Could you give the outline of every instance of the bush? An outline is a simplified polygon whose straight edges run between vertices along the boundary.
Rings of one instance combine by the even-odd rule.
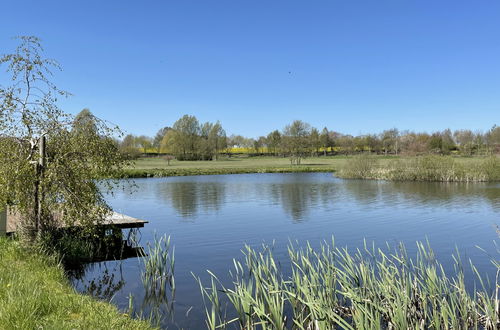
[[[376,158],[369,155],[361,154],[362,155],[355,156],[350,159],[345,167],[340,170],[340,176],[346,178],[364,178],[369,179],[376,178],[378,166],[378,161]]]

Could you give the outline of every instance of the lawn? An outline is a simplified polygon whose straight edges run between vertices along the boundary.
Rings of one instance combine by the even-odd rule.
[[[150,323],[133,319],[122,313],[114,306],[77,293],[70,285],[61,267],[56,260],[33,248],[25,248],[17,241],[0,236],[0,329],[151,329]]]
[[[292,167],[288,158],[278,157],[234,157],[228,158],[226,157],[216,161],[182,161],[172,160],[169,166],[164,159],[156,157],[152,157],[150,158],[140,158],[135,163],[135,169],[159,169],[194,168],[198,169],[215,168],[275,168]],[[301,166],[292,166],[295,167],[323,167],[331,169],[336,169],[343,165],[348,158],[339,156],[334,157],[325,157],[303,158]]]

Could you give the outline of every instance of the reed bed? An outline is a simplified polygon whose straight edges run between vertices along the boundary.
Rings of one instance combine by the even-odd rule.
[[[147,243],[148,250],[147,254],[143,256],[144,270],[141,277],[144,286],[151,295],[163,295],[168,291],[175,291],[175,280],[174,276],[175,264],[175,250],[171,245],[171,241],[170,236],[165,235],[159,238],[155,237],[153,244]]]
[[[290,243],[288,251],[291,267],[286,277],[272,254],[272,248],[265,245],[258,251],[246,245],[243,262],[234,260],[234,268],[230,273],[234,284],[230,287],[225,287],[212,272],[210,286],[205,287],[197,277],[205,304],[207,329],[223,329],[236,326],[242,329],[459,329],[496,329],[500,328],[499,291],[498,275],[491,289],[471,263],[477,285],[472,292],[466,290],[464,267],[458,254],[454,256],[455,264],[453,275],[446,274],[443,267],[437,260],[428,244],[418,243],[416,258],[410,259],[403,244],[393,249],[388,247],[383,249],[367,245],[353,253],[344,248],[336,248],[333,241],[329,244],[323,243],[317,251],[308,244],[302,248]],[[500,263],[493,261],[493,267],[500,271]]]
[[[399,181],[425,181],[448,182],[477,182],[500,181],[500,158],[495,156],[464,162],[458,161],[454,158],[449,156],[426,156],[402,158],[391,159],[381,164],[376,157],[366,155],[362,155],[351,158],[338,173],[338,177],[356,179],[375,179]]]

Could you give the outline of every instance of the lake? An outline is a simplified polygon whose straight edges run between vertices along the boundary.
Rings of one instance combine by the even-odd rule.
[[[275,256],[280,260],[286,260],[287,246],[290,240],[303,244],[308,240],[315,247],[323,240],[331,241],[333,235],[337,246],[346,246],[350,249],[362,247],[364,239],[382,246],[387,242],[393,246],[400,242],[405,242],[410,255],[415,252],[415,241],[429,241],[439,260],[451,269],[451,256],[457,248],[465,261],[470,257],[481,273],[494,278],[496,269],[491,264],[487,253],[498,259],[494,242],[497,237],[495,225],[500,223],[500,183],[436,183],[394,182],[339,179],[328,173],[294,173],[288,174],[248,174],[137,179],[134,186],[118,191],[107,199],[115,211],[150,221],[138,234],[142,247],[155,236],[170,235],[175,248],[175,278],[177,287],[174,306],[174,320],[165,319],[163,326],[195,329],[204,327],[203,316],[204,311],[198,286],[192,274],[199,276],[205,281],[209,278],[207,268],[218,275],[224,283],[229,283],[228,271],[233,267],[232,259],[241,257],[244,243],[256,247],[264,242],[274,245]],[[72,283],[81,292],[93,291],[98,296],[112,297],[112,302],[124,311],[129,307],[129,295],[133,295],[133,304],[137,311],[143,304],[144,292],[141,280],[141,265],[137,258],[120,261],[112,261],[90,264]]]

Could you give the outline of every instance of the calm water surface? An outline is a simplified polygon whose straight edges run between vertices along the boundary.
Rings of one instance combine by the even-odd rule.
[[[232,266],[232,259],[241,257],[241,249],[245,243],[256,246],[264,242],[274,243],[276,258],[286,260],[288,240],[309,241],[316,247],[322,239],[330,241],[333,235],[337,246],[361,247],[364,239],[379,244],[405,242],[411,255],[415,250],[415,241],[429,240],[439,259],[451,268],[451,254],[458,248],[463,257],[472,259],[481,272],[493,278],[495,271],[486,253],[475,246],[480,246],[496,258],[495,235],[495,224],[500,224],[500,183],[478,184],[393,182],[338,179],[327,173],[302,173],[297,174],[255,174],[179,177],[135,180],[136,187],[126,189],[108,197],[108,201],[116,211],[151,222],[140,231],[141,245],[164,233],[171,235],[175,247],[177,292],[174,307],[174,321],[165,321],[164,326],[196,329],[203,327],[203,311],[199,291],[191,272],[206,280],[208,268],[228,283],[228,271]],[[143,305],[144,293],[140,278],[141,268],[137,258],[127,260],[96,263],[88,266],[83,274],[73,281],[78,290],[85,292],[96,283],[104,283],[109,291],[100,291],[100,296],[113,296],[111,301],[124,310],[128,308],[130,294],[134,295],[134,305],[137,310]]]

